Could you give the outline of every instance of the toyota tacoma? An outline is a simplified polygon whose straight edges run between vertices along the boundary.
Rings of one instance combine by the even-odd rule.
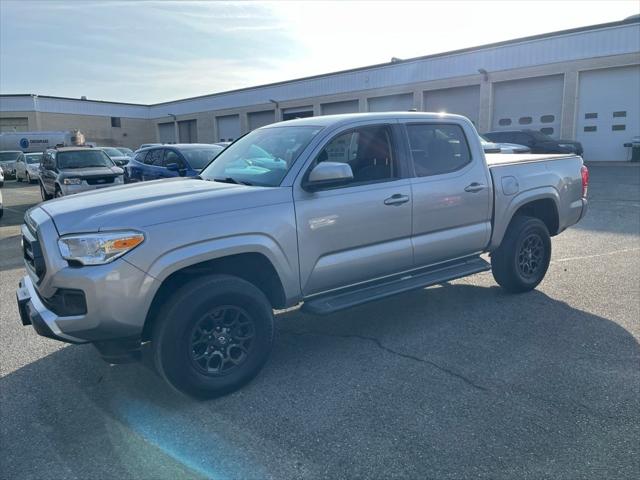
[[[22,229],[23,251],[27,274],[20,282],[16,295],[22,323],[33,326],[39,334],[66,342],[94,344],[106,360],[114,364],[150,354],[161,376],[177,389],[196,396],[209,397],[233,391],[252,379],[260,370],[272,349],[275,310],[299,305],[310,314],[328,314],[374,300],[489,270],[499,285],[513,294],[532,290],[543,280],[551,258],[551,238],[582,219],[587,209],[588,171],[578,155],[485,155],[478,134],[469,119],[457,115],[408,112],[327,116],[286,121],[257,129],[232,144],[195,177],[161,180],[109,188],[45,202],[27,211]]]

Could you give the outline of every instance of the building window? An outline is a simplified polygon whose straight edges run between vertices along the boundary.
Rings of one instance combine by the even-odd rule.
[[[498,121],[499,126],[507,126],[511,125],[512,122],[511,119],[507,118],[503,118]]]
[[[540,129],[540,132],[545,134],[548,135],[553,135],[554,131],[554,128],[550,127],[545,127]]]
[[[585,131],[583,132],[593,132],[597,131],[597,127],[595,126],[585,126],[583,130]]]
[[[121,128],[121,118],[119,117],[111,117],[111,127]]]
[[[620,124],[616,124],[618,125],[612,125],[612,131],[621,131],[626,130],[626,125]]]
[[[617,111],[612,113],[614,118],[625,117],[627,116],[627,112],[625,111]]]
[[[555,116],[553,115],[544,115],[540,117],[541,124],[542,123],[553,123],[555,120]]]
[[[527,125],[532,123],[532,117],[528,117],[528,116],[526,117],[520,117],[519,120],[519,124],[523,125]]]
[[[584,118],[587,119],[594,119],[598,118],[598,113],[585,113]]]

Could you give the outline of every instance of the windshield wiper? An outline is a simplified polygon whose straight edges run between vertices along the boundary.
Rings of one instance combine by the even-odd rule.
[[[214,177],[214,181],[223,183],[240,184],[250,186],[252,185],[252,183],[245,181],[234,179],[233,177],[229,177],[219,178]]]

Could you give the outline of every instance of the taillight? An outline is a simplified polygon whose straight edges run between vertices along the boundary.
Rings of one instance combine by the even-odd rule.
[[[581,167],[582,189],[582,197],[586,199],[588,189],[589,177],[589,172],[588,168],[584,165]]]

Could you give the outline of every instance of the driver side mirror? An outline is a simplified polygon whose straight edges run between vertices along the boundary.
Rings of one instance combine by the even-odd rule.
[[[317,164],[311,171],[306,181],[302,187],[309,191],[316,191],[325,188],[335,187],[343,185],[353,181],[353,173],[351,167],[347,163],[325,161]]]

